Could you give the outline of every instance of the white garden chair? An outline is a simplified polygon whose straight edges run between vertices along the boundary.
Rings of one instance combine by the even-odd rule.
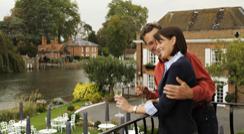
[[[2,133],[7,133],[8,127],[8,126],[7,122],[1,122],[0,125],[0,129]]]
[[[76,114],[72,114],[71,117],[70,124],[71,122],[71,127],[73,128],[74,127],[75,129],[75,124]]]

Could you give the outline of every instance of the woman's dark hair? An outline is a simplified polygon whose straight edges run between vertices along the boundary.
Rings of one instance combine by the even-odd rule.
[[[160,42],[160,40],[162,40],[162,38],[160,36],[160,35],[166,37],[168,39],[170,39],[175,36],[176,40],[173,51],[172,50],[171,56],[173,56],[179,51],[183,54],[185,55],[187,51],[187,46],[185,38],[181,29],[177,27],[166,27],[161,29],[154,35],[154,37],[155,39]]]
[[[148,23],[142,28],[140,36],[140,39],[144,41],[144,36],[148,33],[150,32],[155,28],[159,30],[161,29],[161,26],[157,23]]]

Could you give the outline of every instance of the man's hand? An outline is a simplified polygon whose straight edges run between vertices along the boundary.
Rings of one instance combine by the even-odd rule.
[[[179,78],[177,76],[176,81],[181,85],[178,85],[166,84],[164,88],[164,93],[165,93],[167,98],[174,99],[192,99],[193,97],[193,92],[191,88],[183,81]]]

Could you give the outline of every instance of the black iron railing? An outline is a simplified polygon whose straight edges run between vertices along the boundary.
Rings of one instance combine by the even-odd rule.
[[[143,121],[143,125],[144,129],[143,128],[144,134],[146,134],[148,133],[148,129],[147,125],[146,118],[151,118],[151,130],[150,134],[153,134],[154,132],[154,122],[153,118],[147,115],[145,115],[141,117],[134,120],[129,121],[113,128],[102,133],[103,134],[109,134],[114,133],[114,134],[118,132],[119,130],[119,132],[124,134],[124,133],[128,134],[128,130],[129,126],[134,125],[134,129],[136,134],[139,132],[137,128],[138,124],[136,124],[140,121]],[[244,104],[242,103],[228,103],[216,102],[212,102],[215,108],[215,112],[217,109],[217,105],[224,105],[229,106],[229,118],[230,130],[230,134],[234,134],[234,122],[233,118],[234,116],[233,109],[236,107],[244,107]]]
[[[139,133],[138,126],[138,122],[143,121],[143,125],[144,129],[143,127],[144,134],[145,134],[149,133],[147,132],[150,131],[150,134],[153,134],[154,132],[154,119],[151,117],[147,115],[143,115],[143,116],[134,120],[129,121],[113,128],[104,132],[101,133],[104,134],[109,134],[113,133],[114,134],[118,132],[121,134],[125,134],[124,133],[128,134],[129,127],[132,127],[132,125],[134,129],[132,129],[136,132],[134,133],[137,134]],[[146,118],[150,118],[151,122],[151,129],[149,130],[148,131],[147,122]]]
[[[229,106],[229,120],[230,130],[230,134],[234,134],[234,113],[233,112],[235,107],[244,107],[244,104],[242,103],[230,103],[216,102],[212,102],[212,103],[214,106],[215,108],[215,112],[217,110],[217,106],[218,104],[221,105]]]

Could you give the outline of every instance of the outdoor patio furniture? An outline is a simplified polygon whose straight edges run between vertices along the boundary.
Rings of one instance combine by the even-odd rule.
[[[26,120],[21,120],[23,121],[20,121],[13,123],[14,128],[15,127],[19,127],[23,128],[26,127]]]
[[[36,128],[32,125],[31,126],[31,134],[38,134],[38,132]]]
[[[68,113],[64,113],[63,116],[64,118],[68,118]]]
[[[71,127],[73,128],[74,127],[75,129],[75,122],[76,114],[72,114],[71,117],[70,124],[71,122]]]
[[[58,116],[58,117],[53,119],[51,122],[51,126],[52,128],[56,128],[56,129],[61,131],[62,134],[62,130],[65,128],[66,128],[65,122],[69,119],[68,118],[67,116]]]
[[[9,123],[9,125],[13,125],[15,122],[15,120],[10,120]]]
[[[7,122],[1,122],[0,125],[0,129],[2,133],[6,133],[7,131],[8,126],[7,128],[8,125]]]
[[[39,134],[52,134],[57,133],[57,130],[55,129],[43,129],[39,131]]]
[[[98,125],[99,130],[104,130],[102,131],[107,130],[116,126],[116,125],[109,123],[103,123]]]
[[[21,128],[19,127],[15,127],[12,125],[8,125],[7,134],[21,134]]]

